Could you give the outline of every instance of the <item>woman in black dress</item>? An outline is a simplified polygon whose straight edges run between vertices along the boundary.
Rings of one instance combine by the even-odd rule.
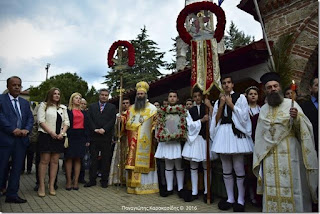
[[[48,91],[47,96],[45,101],[40,104],[38,111],[38,119],[39,127],[38,129],[39,133],[38,144],[39,142],[38,148],[40,153],[39,174],[39,185],[38,194],[41,198],[45,196],[45,186],[44,182],[47,169],[49,162],[50,164],[49,187],[49,194],[54,196],[56,193],[54,188],[54,184],[58,168],[58,164],[60,153],[64,153],[64,141],[68,127],[70,126],[69,120],[67,112],[67,107],[61,104],[60,103],[60,90],[57,88],[53,88]]]
[[[81,101],[82,97],[81,94],[76,92],[72,94],[69,100],[68,114],[70,121],[70,127],[67,132],[68,142],[68,146],[66,150],[65,155],[66,161],[65,159],[66,176],[67,180],[66,181],[66,190],[70,191],[71,189],[75,190],[79,190],[78,181],[80,172],[81,164],[81,158],[83,158],[85,154],[85,146],[89,146],[88,130],[87,117],[86,112],[81,110]],[[72,185],[72,169],[74,169],[74,180]]]

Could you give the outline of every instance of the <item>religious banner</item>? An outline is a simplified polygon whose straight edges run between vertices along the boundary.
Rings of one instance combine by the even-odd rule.
[[[191,81],[191,86],[193,89],[197,85],[203,92],[203,94],[208,94],[214,84],[221,91],[220,71],[217,48],[217,42],[215,38],[210,40],[191,41],[192,62]]]
[[[182,40],[191,46],[192,62],[191,85],[192,88],[198,86],[203,92],[203,94],[208,94],[214,85],[222,92],[222,89],[220,79],[220,72],[218,54],[218,44],[221,40],[224,34],[225,25],[226,21],[224,12],[222,8],[211,2],[197,2],[187,5],[180,13],[177,20],[177,29]],[[213,28],[213,19],[212,14],[215,14],[217,18],[217,25],[215,31]]]

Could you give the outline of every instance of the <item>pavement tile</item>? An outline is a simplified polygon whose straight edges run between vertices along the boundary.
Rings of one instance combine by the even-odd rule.
[[[4,203],[5,197],[0,197],[0,212],[50,212],[75,212],[79,213],[88,212],[132,212],[136,213],[141,212],[159,212],[170,213],[174,212],[203,213],[211,213],[216,212],[221,213],[222,211],[217,208],[217,204],[220,199],[216,196],[214,203],[210,205],[203,203],[201,195],[198,200],[188,203],[185,202],[175,194],[165,198],[159,196],[159,194],[139,195],[135,195],[127,194],[124,186],[120,187],[110,186],[106,189],[101,188],[100,185],[88,188],[84,188],[81,184],[79,191],[65,191],[65,178],[64,173],[60,170],[59,174],[57,196],[49,196],[47,191],[46,197],[42,198],[38,197],[37,194],[33,189],[35,182],[34,170],[31,175],[24,174],[21,176],[20,189],[19,195],[29,201],[25,204],[12,204]],[[246,212],[260,212],[260,209],[247,204],[246,208]],[[99,184],[99,179],[97,179],[97,184]]]

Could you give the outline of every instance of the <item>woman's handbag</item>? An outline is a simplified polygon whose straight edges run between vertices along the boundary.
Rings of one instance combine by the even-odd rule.
[[[65,137],[64,147],[67,148],[69,147],[68,137]]]

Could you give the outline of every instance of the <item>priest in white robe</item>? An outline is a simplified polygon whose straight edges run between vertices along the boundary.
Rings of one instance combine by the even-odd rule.
[[[267,94],[267,103],[261,109],[258,121],[255,138],[255,145],[253,159],[253,172],[258,178],[257,194],[263,194],[263,212],[312,212],[312,201],[317,204],[318,170],[318,161],[314,144],[312,126],[309,120],[305,115],[299,105],[291,100],[283,97],[280,84],[280,78],[277,73],[271,72],[263,75],[260,79],[265,86]]]

